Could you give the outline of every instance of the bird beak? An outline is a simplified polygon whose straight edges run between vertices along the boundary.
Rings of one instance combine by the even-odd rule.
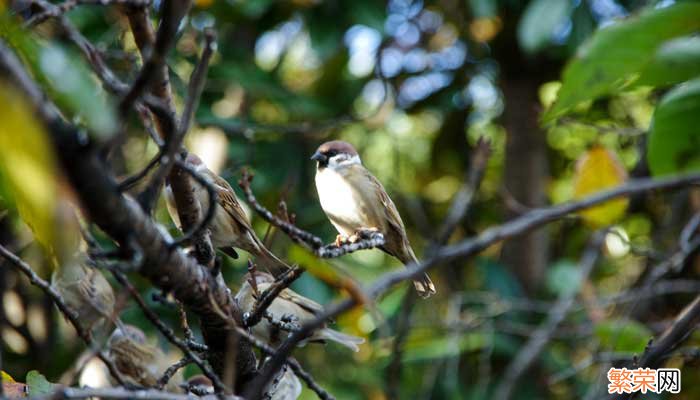
[[[328,160],[328,157],[325,155],[319,152],[316,152],[312,155],[311,160],[317,161],[321,164],[325,164]]]

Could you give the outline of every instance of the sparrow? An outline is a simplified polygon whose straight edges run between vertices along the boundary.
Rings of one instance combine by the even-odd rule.
[[[288,364],[285,364],[267,386],[262,398],[266,400],[296,400],[300,395],[302,391],[302,386],[300,381],[289,366]]]
[[[284,288],[267,309],[268,315],[252,328],[253,335],[260,340],[272,346],[277,346],[290,334],[282,328],[280,322],[289,325],[300,325],[316,319],[323,310],[321,305],[295,292],[288,288]],[[245,275],[243,284],[234,298],[244,314],[252,312],[259,296],[275,282],[273,275],[258,271],[253,274],[255,278],[255,288],[252,284],[253,278],[250,273]],[[354,351],[359,351],[358,345],[364,343],[363,338],[345,334],[324,326],[312,333],[304,342],[324,342],[328,340],[336,342]]]
[[[268,250],[253,230],[247,217],[234,191],[228,182],[207,168],[207,167],[197,155],[189,152],[186,161],[217,190],[217,205],[214,216],[209,226],[212,245],[233,258],[239,258],[234,248],[240,248],[252,254],[257,260],[259,265],[269,270],[275,271],[279,270],[280,266],[289,267],[285,263]],[[166,204],[170,216],[174,223],[181,229],[180,219],[170,184],[166,184],[165,191]],[[192,182],[195,189],[195,198],[199,201],[203,214],[208,209],[209,201],[209,195],[206,188],[196,182]]]
[[[118,370],[129,383],[146,387],[155,387],[159,379],[164,373],[171,363],[168,358],[157,345],[149,343],[143,331],[132,325],[126,324],[115,329],[107,342],[109,355],[113,360]],[[179,386],[183,380],[180,370],[170,380],[166,386],[169,391],[180,391]]]
[[[115,298],[113,290],[106,278],[97,269],[88,267],[79,258],[58,265],[51,278],[51,284],[61,296],[69,308],[77,312],[79,321],[87,331],[91,332],[93,328],[106,320],[115,320],[114,314]]]
[[[347,239],[355,240],[362,231],[378,231],[384,235],[385,243],[380,249],[396,258],[405,265],[418,262],[409,242],[402,220],[395,206],[382,185],[362,164],[359,155],[352,145],[343,141],[330,141],[322,144],[310,159],[317,162],[315,182],[322,209],[338,232],[337,243]],[[416,290],[421,297],[426,298],[436,293],[436,288],[426,273],[413,281]]]

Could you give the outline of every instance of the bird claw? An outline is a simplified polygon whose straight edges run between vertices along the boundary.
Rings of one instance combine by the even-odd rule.
[[[335,246],[338,247],[339,247],[344,244],[347,243],[348,239],[346,236],[340,234],[336,236],[335,242]]]

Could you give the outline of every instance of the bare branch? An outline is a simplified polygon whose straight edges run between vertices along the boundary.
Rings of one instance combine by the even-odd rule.
[[[480,185],[491,153],[490,142],[482,137],[477,143],[476,148],[472,154],[472,158],[469,172],[466,180],[464,184],[454,197],[442,226],[439,229],[435,241],[437,245],[445,244],[454,230],[467,213],[472,203],[474,196]]]
[[[186,356],[177,362],[166,369],[163,374],[158,380],[156,384],[156,389],[162,390],[165,386],[175,374],[179,370],[189,364],[193,362],[193,361],[190,357]]]
[[[28,278],[32,284],[38,287],[55,303],[58,308],[74,327],[78,335],[90,348],[95,348],[91,338],[91,333],[82,326],[78,314],[67,305],[59,293],[47,282],[38,276],[28,264],[0,244],[0,256],[6,260],[14,267]],[[110,373],[117,381],[121,386],[126,384],[113,361],[103,352],[97,351],[97,355],[109,369]]]
[[[146,210],[150,210],[161,189],[162,184],[170,172],[176,160],[176,153],[180,151],[185,136],[190,126],[192,116],[196,109],[205,82],[210,60],[216,48],[215,33],[209,29],[205,34],[205,45],[199,62],[190,76],[190,80],[188,88],[188,95],[183,113],[174,135],[165,136],[166,140],[158,169],[154,173],[146,189],[139,195],[139,200]]]
[[[61,388],[51,395],[35,398],[48,400],[55,399],[68,399],[72,400],[96,398],[121,400],[136,399],[165,400],[190,400],[197,399],[216,400],[221,398],[213,395],[199,397],[188,395],[178,394],[154,389],[144,390],[129,390],[122,388],[89,388]],[[244,400],[242,397],[228,395],[223,398],[227,400]]]
[[[532,334],[528,340],[507,367],[500,384],[493,397],[496,400],[509,400],[518,381],[525,371],[529,368],[552,338],[553,333],[566,316],[574,304],[575,299],[583,283],[592,271],[599,257],[606,230],[602,230],[595,233],[590,243],[584,253],[579,265],[580,277],[576,289],[563,292],[549,313],[546,319]]]
[[[366,292],[370,298],[375,298],[396,284],[412,278],[443,262],[472,256],[493,244],[539,227],[557,220],[571,213],[591,207],[615,198],[656,190],[670,190],[700,183],[700,173],[660,179],[649,178],[632,180],[625,184],[612,189],[600,192],[582,199],[546,208],[535,209],[508,222],[488,229],[479,235],[456,244],[443,247],[431,257],[416,265],[408,265],[406,269],[393,271],[385,274],[374,282]],[[297,344],[326,321],[335,317],[349,310],[358,303],[357,299],[351,298],[330,305],[313,321],[304,325],[281,345],[272,360],[249,387],[246,392],[248,397],[260,392],[265,383],[273,376]]]
[[[141,95],[152,82],[164,65],[167,54],[174,43],[178,27],[182,18],[188,13],[191,3],[189,0],[170,0],[162,3],[162,17],[156,37],[155,43],[151,52],[150,56],[144,64],[139,74],[124,97],[122,99],[119,105],[120,115],[126,115],[131,108],[131,106]]]
[[[249,315],[244,314],[244,322],[246,327],[252,327],[259,323],[268,308],[281,291],[288,287],[303,274],[304,270],[298,267],[295,267],[286,271],[279,277],[275,281],[271,286],[260,295]]]
[[[357,241],[353,243],[348,242],[339,246],[335,244],[324,245],[322,239],[308,232],[303,230],[275,215],[259,203],[249,186],[254,176],[244,169],[242,177],[239,181],[239,185],[243,190],[247,201],[262,218],[285,233],[295,242],[311,251],[321,258],[336,258],[359,250],[375,248],[384,245],[385,241],[383,236],[380,232],[368,231],[360,232],[362,237]]]
[[[224,318],[217,310],[223,310],[242,326],[242,316],[222,278],[213,278],[207,270],[179,250],[171,248],[169,238],[143,211],[134,200],[119,193],[114,180],[103,164],[94,146],[86,142],[75,127],[65,123],[58,115],[51,112],[54,107],[34,84],[11,52],[0,41],[0,70],[7,71],[12,80],[27,94],[37,110],[38,115],[50,129],[55,150],[87,216],[122,247],[129,248],[133,240],[143,252],[143,267],[138,272],[151,281],[154,286],[171,293],[191,310],[200,317],[204,339],[209,348],[208,357],[214,371],[222,372],[227,354],[226,342],[231,331],[229,317]],[[237,384],[245,384],[255,373],[255,358],[249,345],[240,340],[235,351]]]
[[[147,304],[136,288],[132,285],[124,274],[112,268],[111,271],[116,280],[126,289],[141,309],[144,315],[163,335],[168,340],[181,350],[189,361],[194,363],[199,367],[203,374],[209,378],[217,391],[222,392],[229,392],[223,383],[210,367],[196,354],[192,350],[187,342],[183,341],[176,336],[172,329],[165,324]]]
[[[683,309],[677,316],[672,324],[657,338],[650,341],[641,357],[639,359],[636,366],[642,368],[656,368],[661,365],[666,356],[678,347],[690,336],[700,323],[700,296],[696,296],[694,300]],[[610,397],[617,399],[632,399],[637,392],[629,393]]]
[[[33,16],[25,22],[24,27],[31,27],[39,24],[52,17],[59,17],[80,5],[96,5],[105,6],[113,4],[117,5],[119,4],[128,5],[134,7],[146,7],[150,5],[150,0],[67,0]]]

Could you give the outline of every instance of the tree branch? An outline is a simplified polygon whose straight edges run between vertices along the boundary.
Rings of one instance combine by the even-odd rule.
[[[336,258],[346,254],[361,250],[379,247],[385,244],[384,236],[380,232],[368,231],[362,232],[362,237],[357,241],[353,243],[346,243],[339,246],[332,244],[324,245],[322,239],[276,216],[259,203],[252,191],[250,184],[254,176],[245,169],[238,185],[243,189],[247,201],[263,219],[279,229],[286,234],[296,243],[308,249],[321,258]]]
[[[271,304],[281,291],[288,287],[303,274],[304,270],[298,267],[295,267],[286,271],[279,277],[275,281],[271,286],[260,295],[249,315],[244,314],[244,322],[246,327],[252,327],[258,324]]]
[[[218,311],[223,310],[238,324],[242,326],[242,316],[231,295],[230,291],[221,277],[212,277],[207,269],[201,266],[178,249],[172,249],[170,240],[133,199],[120,193],[114,179],[102,163],[94,146],[85,140],[75,127],[64,122],[52,111],[56,108],[46,99],[26,73],[14,56],[0,41],[0,69],[7,71],[12,80],[28,95],[35,107],[39,116],[49,128],[55,151],[88,217],[122,247],[128,248],[133,240],[142,251],[144,267],[140,268],[139,273],[151,281],[154,286],[171,293],[191,310],[200,317],[203,336],[209,348],[208,358],[215,372],[221,373],[228,353],[226,346],[228,334],[233,333],[228,320]],[[238,391],[255,373],[255,358],[251,348],[246,342],[240,340],[235,353]]]
[[[78,335],[86,344],[90,348],[94,348],[94,344],[92,341],[90,332],[81,325],[77,312],[71,309],[64,301],[60,294],[47,282],[38,276],[28,264],[0,244],[0,256],[6,260],[14,267],[28,278],[32,284],[38,287],[55,303],[58,308],[74,327]],[[95,352],[98,357],[107,367],[110,373],[121,386],[126,384],[113,361],[107,355],[100,351]]]
[[[493,396],[494,400],[509,400],[518,381],[525,371],[529,368],[552,338],[554,332],[573,306],[576,296],[580,290],[582,284],[588,277],[592,271],[599,257],[606,230],[602,230],[595,233],[579,264],[580,275],[575,290],[563,292],[549,313],[546,319],[532,334],[528,340],[507,367],[500,385]]]
[[[632,180],[625,184],[581,199],[546,208],[535,209],[499,226],[490,228],[479,235],[456,244],[443,247],[432,256],[416,265],[411,263],[406,269],[393,271],[385,274],[374,282],[366,292],[370,298],[375,298],[396,284],[412,278],[441,263],[456,259],[469,257],[500,241],[518,235],[559,219],[571,213],[595,206],[608,200],[654,190],[669,190],[700,183],[700,173],[661,179],[648,178]],[[304,325],[281,345],[272,360],[254,380],[246,391],[246,396],[254,396],[260,393],[264,385],[274,374],[299,342],[325,322],[349,310],[358,303],[358,299],[350,298],[328,306],[315,320]]]

